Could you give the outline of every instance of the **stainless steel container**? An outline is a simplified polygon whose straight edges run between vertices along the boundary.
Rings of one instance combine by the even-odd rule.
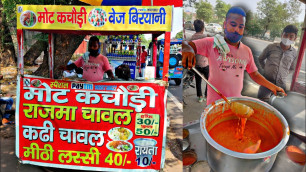
[[[287,92],[287,96],[283,97],[275,96],[273,95],[269,100],[269,104],[271,105],[279,111],[280,111],[287,121],[290,126],[290,130],[295,133],[305,138],[306,136],[306,132],[305,134],[306,129],[305,125],[306,121],[305,117],[306,111],[305,106],[305,102],[306,96],[302,94],[295,92]]]
[[[262,124],[269,128],[269,131],[273,132],[273,136],[278,137],[280,141],[275,147],[267,151],[259,153],[251,154],[242,153],[233,151],[226,148],[214,141],[208,133],[209,129],[207,129],[208,125],[212,121],[216,121],[222,115],[225,111],[230,109],[229,105],[223,100],[219,100],[212,104],[207,107],[201,115],[200,124],[201,131],[207,142],[206,146],[207,158],[208,163],[213,171],[218,172],[260,172],[269,171],[272,167],[275,160],[278,152],[282,150],[288,141],[290,133],[287,121],[285,119],[277,110],[268,104],[257,99],[246,97],[241,97],[239,98],[228,98],[232,101],[238,101],[247,105],[253,108],[255,112],[253,116],[249,120],[253,120],[252,118],[259,120],[263,123]]]

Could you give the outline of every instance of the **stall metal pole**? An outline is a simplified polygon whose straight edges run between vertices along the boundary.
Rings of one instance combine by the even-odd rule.
[[[164,55],[163,70],[163,80],[167,82],[168,81],[169,73],[168,75],[169,65],[170,49],[170,44],[171,32],[166,32],[165,34],[164,49]]]
[[[24,56],[23,58],[24,54],[24,31],[21,29],[17,29],[17,33],[18,49],[18,63],[17,61],[18,65],[17,64],[18,73],[19,75],[23,75],[24,73]]]
[[[294,88],[297,80],[297,78],[299,74],[301,67],[305,51],[306,45],[306,36],[305,32],[306,26],[305,28],[305,23],[304,21],[303,36],[301,40],[302,40],[302,41],[300,45],[300,48],[297,62],[295,71],[293,76],[290,90],[293,91]]]
[[[153,50],[152,55],[152,57],[153,65],[155,69],[156,70],[157,70],[156,66],[157,66],[157,39],[158,35],[157,34],[153,34],[152,37],[153,46],[152,49],[153,47],[152,52]],[[154,74],[154,78],[156,78],[156,72],[160,72],[158,71],[156,71]]]
[[[49,77],[52,79],[54,79],[54,35],[53,33],[49,33],[48,36],[48,45],[49,49],[48,54],[48,59],[49,73]]]

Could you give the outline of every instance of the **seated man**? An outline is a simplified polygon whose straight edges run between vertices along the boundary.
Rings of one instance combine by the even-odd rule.
[[[100,45],[99,44],[99,40],[96,36],[92,36],[89,41],[88,52],[89,50],[89,56],[88,53],[84,53],[86,54],[78,59],[78,60],[71,64],[66,66],[61,66],[60,69],[65,70],[72,70],[81,67],[83,68],[83,79],[87,80],[88,81],[95,82],[103,79],[103,76],[105,72],[106,72],[109,78],[113,79],[114,77],[108,60],[107,57],[103,56],[104,55],[99,54]]]
[[[2,116],[2,123],[3,125],[14,124],[14,122],[13,121],[9,121],[9,119],[11,115],[14,111],[13,109],[12,111],[12,107],[14,102],[13,98],[9,97],[2,97],[0,93],[0,105],[4,104],[6,105],[4,114]],[[0,75],[0,80],[4,79],[3,78],[3,75]]]
[[[183,58],[182,62],[185,67],[187,59],[189,69],[195,65],[195,54],[199,54],[209,58],[209,82],[213,85],[226,97],[240,97],[243,86],[244,70],[246,70],[254,81],[263,86],[271,90],[275,94],[279,91],[284,93],[284,90],[265,79],[258,71],[253,58],[250,48],[245,45],[240,41],[243,35],[246,19],[246,15],[243,9],[239,7],[233,7],[228,10],[223,26],[225,38],[218,36],[199,39],[188,43],[183,40],[183,50],[182,52]],[[211,87],[208,87],[207,94],[207,105],[221,98]]]

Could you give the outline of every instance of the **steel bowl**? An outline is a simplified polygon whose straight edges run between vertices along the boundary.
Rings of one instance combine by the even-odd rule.
[[[255,112],[248,120],[252,120],[264,126],[269,128],[269,132],[279,140],[279,143],[273,148],[267,151],[259,153],[251,154],[236,152],[226,148],[222,146],[212,139],[208,132],[212,127],[211,123],[212,121],[216,122],[216,119],[233,119],[233,117],[229,118],[227,117],[221,118],[219,117],[223,115],[224,111],[229,110],[230,106],[223,100],[219,100],[207,106],[201,116],[200,123],[201,132],[207,142],[206,145],[206,154],[208,163],[212,170],[216,172],[260,172],[269,171],[272,167],[275,160],[278,152],[282,150],[288,141],[290,133],[288,124],[286,120],[279,111],[274,108],[268,104],[257,99],[246,97],[231,97],[229,101],[237,101],[241,103],[245,104],[253,108]],[[219,123],[223,121],[221,120]]]

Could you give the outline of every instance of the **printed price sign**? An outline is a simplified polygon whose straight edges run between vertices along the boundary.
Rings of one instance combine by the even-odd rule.
[[[16,107],[17,114],[16,117],[16,153],[21,163],[71,169],[80,169],[98,171],[127,171],[132,170],[153,171],[157,171],[163,168],[165,148],[165,121],[166,117],[165,110],[165,88],[153,83],[139,83],[135,82],[119,83],[114,82],[98,83],[57,80],[26,76],[22,78],[18,76],[18,83]]]
[[[136,124],[135,131],[136,135],[153,136],[158,136],[159,133],[160,119],[158,114],[151,114],[137,113],[136,116]]]

